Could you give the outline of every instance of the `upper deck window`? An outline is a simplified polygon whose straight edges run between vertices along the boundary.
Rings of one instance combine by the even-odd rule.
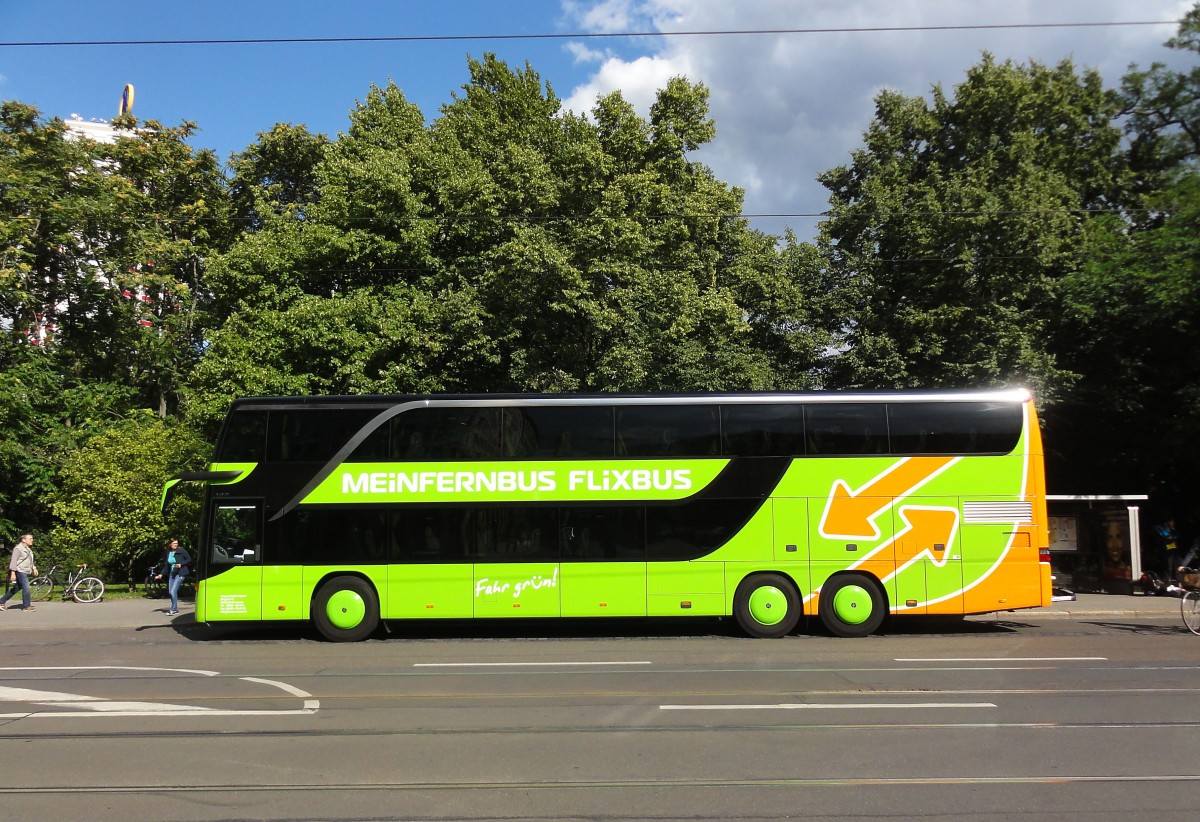
[[[268,429],[268,460],[283,462],[323,462],[334,456],[340,448],[372,418],[380,412],[376,408],[296,408],[271,411]]]
[[[803,409],[801,405],[784,404],[722,405],[722,454],[729,456],[798,456],[805,454]]]
[[[889,452],[886,407],[879,403],[832,403],[828,404],[813,404],[805,406],[805,418],[807,454],[820,456],[847,455],[881,455]]]
[[[496,460],[502,455],[502,409],[494,407],[435,407],[414,408],[396,416],[392,422],[392,459],[402,461]]]
[[[533,459],[569,459],[612,458],[614,450],[613,408],[606,406],[539,406],[509,407],[504,409],[505,427],[505,456],[510,458]]]
[[[648,406],[622,406],[617,409],[616,432],[617,455],[623,457],[705,457],[719,454],[719,427],[717,406],[700,405]]]
[[[959,402],[931,403],[889,403],[888,412],[892,454],[936,454],[1009,453],[1015,448],[1022,430],[1022,408],[1019,404],[987,402]]]
[[[230,414],[226,423],[224,433],[214,461],[219,462],[261,462],[265,459],[266,449],[267,419],[268,411],[237,409]]]

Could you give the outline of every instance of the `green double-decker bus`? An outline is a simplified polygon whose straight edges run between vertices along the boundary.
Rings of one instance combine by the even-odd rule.
[[[163,504],[181,480],[205,483],[198,555],[197,621],[308,620],[329,640],[362,640],[386,620],[487,618],[729,616],[751,637],[783,637],[810,615],[836,636],[862,636],[876,631],[888,614],[969,614],[1050,604],[1050,578],[1041,439],[1032,400],[1025,390],[947,392],[472,395],[243,398],[232,403],[208,471],[177,476],[168,485]]]

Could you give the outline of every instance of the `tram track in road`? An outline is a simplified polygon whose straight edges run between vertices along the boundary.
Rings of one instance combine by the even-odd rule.
[[[1093,722],[1031,721],[1027,722],[986,721],[889,723],[881,722],[794,722],[765,724],[741,723],[714,725],[701,723],[664,725],[614,724],[605,726],[567,725],[535,727],[520,726],[438,727],[383,729],[376,728],[298,729],[186,729],[188,739],[311,740],[321,738],[398,738],[444,736],[490,736],[517,734],[530,736],[655,734],[694,734],[823,732],[828,731],[851,732],[968,731],[989,730],[1078,731],[1105,730],[1135,731],[1142,730],[1190,730],[1200,728],[1200,720],[1193,721]],[[28,733],[5,731],[5,740],[13,742],[173,740],[179,738],[180,729],[156,731],[108,730],[99,727],[94,732],[77,730]]]
[[[770,777],[758,779],[724,779],[712,778],[624,780],[548,780],[421,782],[294,783],[269,785],[240,783],[201,785],[68,785],[25,788],[0,788],[0,795],[76,796],[81,795],[139,794],[143,795],[314,792],[332,793],[351,792],[400,792],[582,790],[607,789],[660,791],[674,789],[802,787],[806,788],[835,787],[849,788],[917,786],[1050,785],[1111,783],[1115,784],[1200,783],[1200,774],[1056,774],[1044,775],[890,777],[855,776],[802,778]]]

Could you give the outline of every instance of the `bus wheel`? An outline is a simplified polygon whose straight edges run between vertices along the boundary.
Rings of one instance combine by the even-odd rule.
[[[331,579],[321,586],[313,600],[312,619],[319,632],[329,641],[359,641],[372,634],[379,624],[379,611],[378,600],[372,587],[361,578],[352,576],[341,576]]]
[[[818,609],[821,622],[830,633],[840,637],[861,637],[873,634],[880,626],[887,611],[883,592],[875,581],[861,574],[842,574],[830,578],[820,591]]]
[[[743,580],[736,591],[733,606],[734,615],[739,625],[747,635],[758,638],[775,638],[785,636],[795,628],[801,615],[801,606],[798,593],[790,580],[779,574],[764,573],[752,575]]]

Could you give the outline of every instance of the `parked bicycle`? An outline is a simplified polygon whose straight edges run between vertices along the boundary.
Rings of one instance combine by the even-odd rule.
[[[36,601],[44,600],[57,588],[61,589],[63,600],[72,599],[79,603],[97,603],[104,595],[105,585],[98,577],[87,575],[87,564],[78,564],[75,571],[69,573],[63,582],[59,582],[58,575],[62,570],[60,565],[55,565],[47,572],[30,580],[31,598]]]
[[[1180,567],[1179,572],[1180,585],[1185,590],[1181,602],[1181,612],[1183,621],[1186,627],[1194,634],[1200,635],[1200,572],[1190,568]]]
[[[143,586],[146,598],[164,598],[167,594],[167,577],[161,573],[162,563],[157,563],[148,567],[146,576],[143,582]]]

